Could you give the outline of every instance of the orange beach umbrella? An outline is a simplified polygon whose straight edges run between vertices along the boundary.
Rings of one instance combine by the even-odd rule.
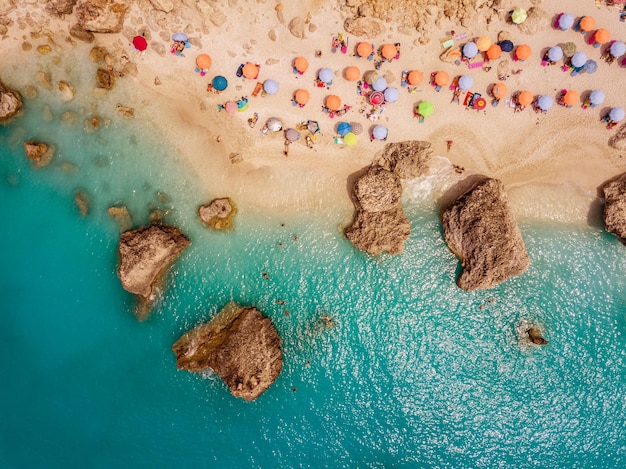
[[[196,65],[201,69],[205,69],[203,70],[209,69],[212,63],[211,57],[209,55],[205,54],[202,54],[198,55],[196,61]]]
[[[492,90],[492,95],[498,99],[500,99],[503,97],[507,94],[508,90],[507,86],[503,83],[498,83],[496,84],[495,84]]]
[[[408,79],[409,84],[413,86],[418,86],[423,80],[423,74],[421,71],[417,70],[412,70],[408,75],[407,79]]]
[[[335,111],[339,110],[341,106],[341,100],[339,96],[335,95],[330,95],[326,97],[325,103],[326,107],[330,110]]]
[[[357,46],[357,54],[362,57],[367,57],[373,52],[373,48],[371,43],[367,42],[359,42]]]
[[[258,75],[260,67],[257,65],[249,62],[244,65],[244,66],[242,71],[244,76],[249,79],[255,79]]]
[[[603,44],[607,43],[610,39],[610,34],[608,30],[602,28],[597,30],[596,30],[594,34],[594,42],[598,44]]]
[[[435,78],[435,83],[439,86],[444,86],[448,84],[450,80],[450,77],[448,73],[444,71],[440,71],[436,73]]]
[[[396,45],[392,44],[384,44],[381,49],[381,53],[384,59],[391,59],[395,57],[397,53]]]
[[[493,44],[487,49],[486,54],[489,60],[495,60],[499,58],[501,56],[502,50],[500,46],[496,44]]]
[[[310,94],[307,90],[303,89],[299,89],[295,91],[294,97],[296,102],[303,105],[307,103],[308,102],[310,98]]]
[[[525,60],[529,58],[531,54],[531,49],[529,45],[524,44],[518,46],[515,51],[515,57],[519,60]]]
[[[478,49],[480,52],[484,52],[488,50],[492,43],[491,39],[487,36],[481,36],[476,40],[476,44]]]
[[[578,102],[580,98],[578,93],[577,92],[572,90],[568,90],[564,96],[563,101],[566,105],[571,106],[572,106]]]
[[[526,106],[531,104],[533,100],[533,96],[531,92],[527,91],[522,91],[518,96],[518,101],[520,105]]]
[[[591,31],[594,27],[595,29],[595,19],[589,16],[585,16],[581,18],[579,25],[581,30],[584,31]]]
[[[348,66],[344,71],[344,78],[350,81],[356,81],[359,79],[360,75],[360,71],[358,67],[354,66]]]
[[[309,65],[308,60],[304,57],[300,56],[295,58],[294,63],[295,68],[300,72],[304,72],[308,69]]]

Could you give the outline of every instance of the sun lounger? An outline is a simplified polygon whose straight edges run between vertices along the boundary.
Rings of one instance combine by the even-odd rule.
[[[483,61],[480,61],[476,62],[468,63],[468,67],[469,69],[482,68],[484,64],[484,62]]]

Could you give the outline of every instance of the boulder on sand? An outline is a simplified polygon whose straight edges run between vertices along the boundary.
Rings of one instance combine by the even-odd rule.
[[[283,363],[280,337],[269,318],[264,316],[255,307],[244,307],[234,303],[229,303],[210,321],[196,327],[182,336],[173,344],[172,349],[177,358],[177,368],[194,372],[202,372],[210,368],[223,379],[234,396],[250,401],[255,399],[271,386],[281,372]]]
[[[127,0],[82,0],[75,6],[75,15],[79,25],[83,30],[98,33],[119,33],[122,29],[126,12],[131,4]]]
[[[530,263],[519,228],[511,211],[502,183],[497,179],[485,178],[479,181],[447,208],[442,211],[442,221],[445,240],[452,252],[459,257],[463,270],[457,281],[458,286],[464,290],[488,289],[502,282],[512,276],[519,275],[526,271]]]
[[[626,172],[604,184],[601,189],[603,197],[605,201],[603,216],[606,230],[616,235],[621,242],[626,245]]]

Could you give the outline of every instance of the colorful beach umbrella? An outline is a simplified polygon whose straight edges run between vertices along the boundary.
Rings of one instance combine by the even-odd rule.
[[[553,101],[552,97],[551,97],[547,95],[543,95],[539,97],[537,101],[537,105],[541,110],[545,111],[549,110],[552,106],[554,101]]]
[[[146,39],[142,36],[135,36],[132,42],[134,47],[139,51],[144,51],[146,50],[148,45]]]
[[[319,132],[319,123],[316,121],[312,120],[308,120],[307,123],[307,130],[313,134],[314,135]]]
[[[285,131],[285,137],[289,142],[293,142],[299,140],[300,138],[300,133],[296,130],[292,128],[290,128]]]
[[[355,66],[348,66],[344,71],[344,78],[350,81],[357,81],[361,75],[360,72],[359,68]]]
[[[478,48],[475,42],[468,42],[463,46],[462,50],[463,56],[467,57],[465,58],[471,59],[475,57],[478,53]]]
[[[227,112],[231,114],[235,114],[238,110],[238,106],[236,102],[232,101],[229,101],[225,103],[224,107]]]
[[[527,18],[527,12],[526,10],[522,8],[516,7],[513,11],[511,17],[513,23],[518,25],[523,23]]]
[[[352,129],[352,133],[356,134],[354,135],[359,135],[362,133],[363,129],[363,125],[357,122],[351,122]]]
[[[379,76],[378,74],[379,73],[374,70],[370,70],[370,71],[365,72],[364,77],[365,82],[371,85],[377,81]]]
[[[172,38],[173,40],[181,42],[185,42],[188,41],[188,37],[187,34],[180,32],[176,33],[172,36]]]
[[[559,46],[554,46],[549,49],[548,53],[548,57],[550,61],[555,62],[559,60],[563,57],[563,51],[561,47]]]
[[[589,102],[594,105],[598,105],[605,101],[605,96],[602,90],[594,90],[590,93],[589,98]]]
[[[304,56],[299,56],[294,59],[294,66],[298,72],[303,73],[308,69],[309,65],[308,61]]]
[[[335,95],[330,95],[326,97],[325,103],[326,107],[330,110],[335,111],[339,110],[341,106],[341,100],[339,96]]]
[[[507,94],[508,90],[507,86],[503,83],[498,83],[496,84],[495,84],[492,90],[492,95],[498,99],[502,98]]]
[[[499,44],[503,52],[510,52],[514,49],[514,45],[513,42],[507,39],[504,40],[499,43]]]
[[[608,30],[602,28],[597,30],[596,30],[594,34],[594,43],[597,44],[601,45],[607,43],[610,39],[610,34]]]
[[[266,122],[266,124],[267,128],[271,131],[276,132],[281,130],[283,126],[283,122],[278,118],[274,117],[270,117]]]
[[[469,75],[463,75],[459,78],[458,83],[458,85],[461,90],[468,90],[472,87],[474,82],[473,78]]]
[[[244,66],[242,70],[242,72],[245,78],[250,79],[256,79],[259,73],[260,67],[257,65],[250,62],[247,62]]]
[[[566,42],[562,47],[563,52],[566,57],[571,57],[575,54],[577,50],[577,45],[573,42]]]
[[[399,94],[398,89],[394,87],[388,87],[384,92],[384,98],[385,102],[392,103],[396,102],[398,100]]]
[[[382,57],[389,60],[390,59],[394,58],[397,54],[397,49],[395,45],[393,44],[384,44],[381,48],[381,53]]]
[[[388,133],[388,129],[385,127],[381,125],[377,125],[373,128],[372,132],[372,136],[376,139],[380,140],[384,140],[387,137]]]
[[[619,57],[625,53],[626,53],[626,45],[621,41],[614,41],[611,45],[609,51],[612,56],[616,58]]]
[[[384,101],[384,94],[380,91],[374,91],[369,95],[368,99],[371,105],[378,105],[383,103]]]
[[[266,79],[263,84],[263,91],[269,95],[277,94],[279,87],[278,83],[275,80],[271,79]]]
[[[483,52],[487,51],[487,49],[491,46],[492,42],[490,38],[487,36],[481,36],[476,40],[476,44],[478,51]]]
[[[437,72],[434,79],[436,84],[439,86],[444,86],[448,84],[450,80],[450,77],[448,73],[444,71],[440,71],[438,72]]]
[[[207,54],[201,54],[197,56],[196,60],[196,64],[198,68],[202,70],[206,70],[209,69],[212,63],[211,57]]]
[[[226,89],[228,85],[228,81],[227,80],[224,76],[218,75],[213,78],[212,83],[214,89],[218,91],[222,91]]]
[[[578,68],[579,67],[583,67],[587,60],[587,57],[585,53],[581,51],[578,51],[573,55],[571,59],[571,63],[574,67]]]
[[[478,110],[486,109],[485,108],[487,104],[487,103],[485,99],[486,98],[480,97],[476,99],[475,99],[473,103],[474,108]]]
[[[583,67],[583,69],[586,73],[591,74],[596,73],[598,66],[596,61],[590,59],[586,61]]]
[[[564,31],[572,27],[575,19],[573,15],[566,13],[562,13],[564,14],[561,14],[558,20],[558,27],[563,31]]]
[[[609,112],[609,117],[612,121],[617,122],[618,122],[624,119],[625,115],[625,111],[623,108],[619,107],[613,107]]]
[[[333,73],[331,69],[327,68],[323,68],[319,70],[318,74],[318,78],[323,82],[327,84],[331,83],[333,78]]]
[[[520,105],[527,106],[531,104],[533,100],[533,96],[531,92],[527,91],[523,91],[521,92],[520,92],[517,98],[518,101]]]
[[[422,83],[423,79],[423,74],[421,71],[417,70],[413,70],[409,72],[407,79],[408,79],[408,83],[412,85],[413,86],[417,86]]]
[[[497,44],[493,44],[487,49],[486,54],[488,59],[491,60],[495,60],[499,58],[500,58],[502,51],[501,47]]]
[[[348,146],[352,146],[356,144],[357,142],[357,136],[352,132],[348,132],[343,138],[344,143]]]
[[[337,128],[337,133],[341,136],[343,137],[350,132],[351,132],[352,128],[351,124],[348,122],[343,121],[338,123]]]
[[[529,58],[531,54],[531,49],[529,45],[523,44],[524,45],[519,45],[515,50],[515,57],[519,60],[523,61]]]
[[[363,57],[368,57],[371,53],[372,55],[373,49],[372,44],[368,42],[359,42],[357,45],[357,52],[358,56]]]
[[[421,101],[418,105],[417,107],[417,111],[421,116],[426,117],[430,116],[433,113],[434,109],[434,105],[429,101]]]
[[[563,102],[568,106],[572,106],[579,102],[580,98],[579,93],[573,90],[568,90],[563,97]]]
[[[295,91],[294,96],[295,101],[299,104],[304,105],[308,102],[310,98],[310,92],[304,89],[299,89]]]
[[[580,19],[579,25],[580,29],[584,32],[588,32],[594,29],[595,27],[595,20],[593,17],[589,16],[585,16]]]
[[[382,91],[386,89],[387,87],[387,82],[385,78],[381,76],[372,84],[372,88],[376,91]]]

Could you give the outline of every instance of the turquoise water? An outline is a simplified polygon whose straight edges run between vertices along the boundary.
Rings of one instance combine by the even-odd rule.
[[[174,171],[171,154],[149,127],[115,118],[111,108],[99,111],[113,120],[109,126],[89,135],[82,131],[82,120],[90,114],[76,105],[77,125],[59,125],[59,117],[67,107],[53,101],[53,122],[41,120],[45,92],[36,100],[26,101],[27,114],[0,130],[0,208],[4,218],[2,234],[0,352],[4,382],[1,388],[0,467],[364,467],[626,467],[626,373],[626,248],[600,229],[521,222],[521,228],[532,262],[527,273],[487,292],[465,293],[455,286],[459,263],[444,244],[436,212],[425,206],[406,206],[413,228],[403,256],[370,257],[354,249],[341,233],[342,220],[335,213],[270,215],[243,207],[237,216],[235,233],[214,233],[202,227],[194,214],[198,201],[194,178],[183,170]],[[271,317],[283,340],[284,370],[272,387],[252,404],[232,397],[220,379],[177,371],[170,346],[183,332],[211,316],[229,300],[254,305]],[[169,272],[169,287],[150,319],[140,324],[133,316],[133,298],[123,291],[115,274],[118,228],[105,212],[107,205],[125,202],[138,224],[144,223],[151,207],[162,208],[168,221],[182,227],[193,243]],[[57,146],[57,158],[49,167],[35,171],[25,160],[21,144],[27,138],[38,138]],[[550,345],[536,350],[518,346],[516,328],[523,319],[545,324]],[[92,197],[90,215],[83,220],[72,203],[75,189],[84,188]],[[327,328],[319,316],[332,315],[337,327]]]

